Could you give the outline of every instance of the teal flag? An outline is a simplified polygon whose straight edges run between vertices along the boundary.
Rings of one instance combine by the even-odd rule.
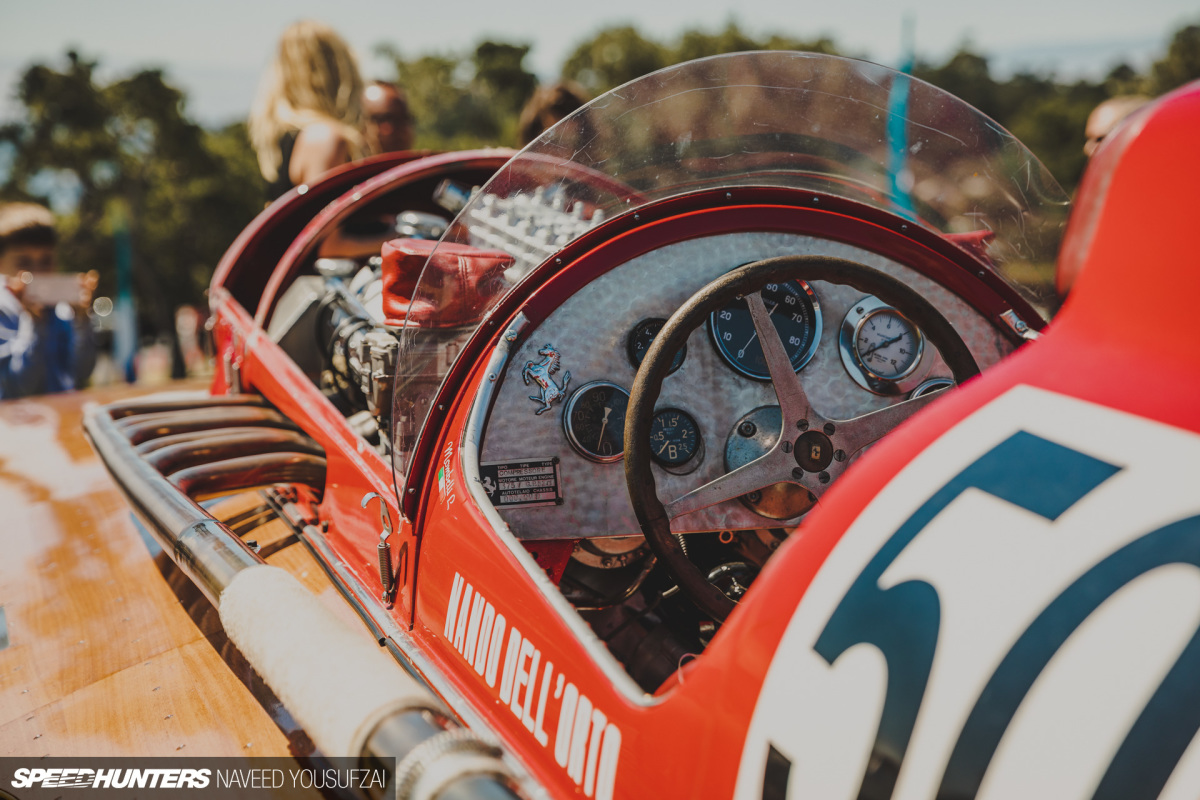
[[[901,62],[889,94],[887,129],[888,145],[888,171],[890,198],[895,211],[910,219],[916,217],[911,195],[913,177],[907,166],[908,138],[908,109],[910,76],[915,58],[914,50],[913,19],[910,15],[904,20]]]

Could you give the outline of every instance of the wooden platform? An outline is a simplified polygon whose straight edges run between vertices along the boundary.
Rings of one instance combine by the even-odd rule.
[[[143,540],[124,500],[82,434],[81,415],[85,402],[105,402],[142,393],[128,388],[0,403],[0,629],[0,756],[308,756],[313,747],[225,637],[213,609],[166,557]],[[316,563],[280,521],[256,528],[254,509],[261,499],[252,493],[223,501],[213,509],[218,518],[244,519],[245,539],[256,539],[270,563],[287,568],[326,603],[361,626]]]

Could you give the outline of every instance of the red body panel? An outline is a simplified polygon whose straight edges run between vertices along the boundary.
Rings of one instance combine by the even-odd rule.
[[[430,421],[409,484],[418,493],[396,539],[413,553],[393,612],[441,675],[553,796],[590,796],[626,798],[724,797],[733,795],[748,729],[775,651],[815,576],[844,533],[903,468],[958,424],[1019,384],[1030,386],[1200,433],[1200,355],[1186,304],[1200,294],[1200,264],[1188,236],[1195,225],[1193,199],[1200,163],[1194,132],[1200,125],[1200,87],[1178,92],[1103,147],[1088,175],[1062,259],[1081,268],[1070,297],[1044,336],[891,434],[834,487],[770,563],[704,654],[655,697],[643,696],[612,676],[622,668],[571,629],[534,557],[496,532],[463,486],[462,445],[466,422],[501,325],[484,326],[441,388],[442,415]],[[352,432],[342,416],[260,328],[303,257],[328,227],[399,180],[432,174],[452,163],[478,168],[497,166],[503,157],[491,153],[436,157],[395,166],[325,208],[292,243],[266,286],[255,320],[221,287],[236,276],[234,255],[222,263],[213,291],[219,357],[238,365],[243,383],[263,393],[327,450],[329,480],[319,513],[331,523],[328,539],[366,589],[379,592],[375,570],[376,514],[358,505],[365,492],[378,492],[398,521],[391,467]],[[546,264],[495,311],[492,321],[509,320],[520,310],[534,323],[605,269],[670,241],[733,230],[754,229],[817,233],[894,254],[955,290],[991,319],[1008,306],[1025,307],[998,278],[963,272],[950,255],[906,233],[831,210],[763,203],[697,210],[664,205],[663,217],[628,229],[629,219],[614,219],[574,244],[564,266]],[[506,626],[484,643],[477,634],[500,616]],[[227,376],[219,369],[213,392],[228,391]],[[237,246],[244,249],[257,233],[248,230]]]

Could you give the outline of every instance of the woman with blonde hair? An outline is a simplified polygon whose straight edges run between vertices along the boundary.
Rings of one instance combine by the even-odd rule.
[[[353,54],[343,39],[330,27],[320,22],[304,20],[292,24],[283,32],[274,58],[263,78],[249,122],[250,138],[257,153],[260,170],[270,185],[271,197],[278,197],[295,185],[311,183],[328,170],[364,155],[362,98],[363,82]]]

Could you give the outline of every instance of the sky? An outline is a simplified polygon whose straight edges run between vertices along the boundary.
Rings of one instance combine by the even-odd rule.
[[[1200,22],[1196,0],[1005,0],[1001,3],[970,3],[959,0],[819,0],[690,0],[685,4],[623,0],[570,4],[557,0],[425,0],[421,2],[362,0],[339,4],[306,0],[0,0],[0,119],[12,116],[15,81],[29,63],[62,64],[68,48],[100,62],[102,78],[123,75],[139,68],[157,67],[188,93],[188,112],[205,124],[218,125],[245,117],[279,32],[291,21],[306,17],[324,20],[337,29],[357,51],[366,77],[392,77],[389,64],[374,53],[379,44],[391,44],[408,56],[431,52],[464,52],[486,38],[533,45],[526,64],[544,80],[554,79],[567,54],[602,27],[632,23],[646,36],[666,40],[688,27],[717,31],[732,19],[754,36],[776,32],[804,38],[828,35],[844,53],[896,65],[904,16],[914,17],[917,55],[932,60],[946,57],[966,41],[989,56],[1001,76],[1023,68],[1055,71],[1060,77],[1101,77],[1121,61],[1143,68],[1164,52],[1170,35],[1182,25]]]

